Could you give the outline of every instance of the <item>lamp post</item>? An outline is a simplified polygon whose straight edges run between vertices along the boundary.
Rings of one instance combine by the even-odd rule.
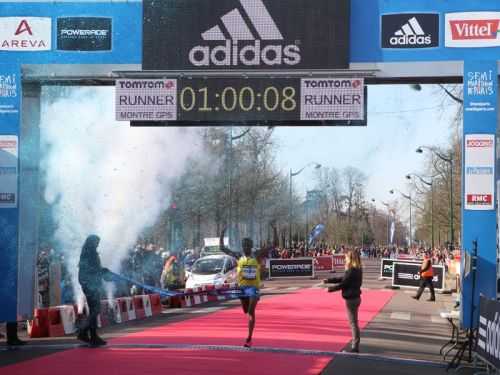
[[[406,174],[406,178],[410,180],[414,177],[418,178],[422,183],[430,187],[431,191],[431,245],[433,250],[434,248],[434,243],[435,245],[434,238],[434,221],[433,210],[434,206],[433,201],[433,181],[432,176],[430,182],[426,180],[421,176],[417,174],[412,173],[407,175]]]
[[[291,168],[290,167],[289,178],[289,246],[291,249],[292,239],[292,209],[293,211],[292,204],[292,178],[298,175],[306,168],[312,165],[316,166],[313,168],[317,169],[321,168],[321,164],[313,162],[307,164],[297,171],[298,172],[293,172]]]
[[[386,207],[388,211],[386,223],[386,242],[388,248],[390,245],[390,216],[391,212],[389,203],[388,203],[381,201],[382,204]],[[377,201],[373,198],[370,200],[373,202]]]
[[[391,194],[394,194],[396,190],[397,191],[405,198],[409,200],[409,205],[410,209],[409,216],[409,231],[410,229],[409,238],[409,246],[411,249],[412,243],[412,202],[411,195],[408,195],[403,193],[397,189],[392,189],[388,192]]]
[[[416,149],[416,153],[423,153],[424,149],[426,149],[430,151],[439,158],[445,162],[448,163],[450,171],[450,205],[449,209],[450,221],[450,240],[451,244],[450,245],[453,250],[454,246],[454,224],[453,201],[453,160],[451,156],[449,157],[445,156],[433,147],[421,146]]]

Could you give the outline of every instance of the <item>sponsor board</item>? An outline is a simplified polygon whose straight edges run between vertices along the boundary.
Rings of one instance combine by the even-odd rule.
[[[19,108],[18,106],[20,85],[19,78],[17,74],[13,72],[8,73],[0,71],[0,116],[5,115],[19,115]]]
[[[334,268],[338,268],[337,267],[341,268],[345,266],[345,255],[341,254],[337,254],[333,255],[333,264]]]
[[[393,263],[399,261],[395,259],[383,258],[381,261],[380,276],[381,278],[386,279],[392,279],[393,277]],[[406,263],[419,264],[420,266],[421,262],[420,261],[416,261],[408,260],[405,259],[404,262]]]
[[[364,81],[362,78],[349,79],[319,79],[303,78],[301,81],[301,93],[300,120],[364,120],[365,114]]]
[[[333,264],[333,256],[318,256],[314,258],[314,267],[315,271],[332,271],[334,267]]]
[[[494,209],[494,189],[495,141],[495,136],[492,134],[465,134],[465,148],[464,168],[465,172],[464,179],[464,187],[465,205],[464,209],[469,210],[487,210]]]
[[[420,270],[421,264],[395,261],[393,265],[392,286],[418,288],[420,284]],[[445,274],[444,267],[439,265],[433,265],[434,276],[433,281],[434,288],[437,290],[444,290]]]
[[[52,19],[47,17],[0,17],[0,51],[14,51],[18,52],[27,51],[50,51],[51,47],[52,29],[51,30]]]
[[[0,208],[17,208],[17,192],[18,188],[17,184],[18,178],[18,137],[14,135],[0,135]]]
[[[236,70],[247,69],[348,69],[349,22],[350,4],[349,0],[316,0],[313,7],[309,0],[290,0],[284,1],[260,0],[220,0],[213,2],[202,0],[192,0],[181,4],[176,0],[143,0],[144,31],[143,70],[212,69]],[[306,28],[305,19],[314,23],[315,28]]]
[[[401,13],[399,14],[384,14],[381,18],[381,42],[382,48],[408,49],[431,48],[439,46],[439,13]]]
[[[500,36],[499,32],[500,24],[500,12],[462,12],[460,13],[447,13],[445,16],[445,46],[456,48],[493,47],[500,47]]]
[[[315,274],[314,273],[314,258],[294,258],[292,259],[268,259],[269,279],[281,277],[287,278],[300,277],[306,277],[313,278]]]
[[[479,313],[479,321],[476,351],[479,356],[496,368],[500,368],[500,340],[497,339],[500,337],[500,302],[493,299],[488,299],[482,295],[480,296]]]
[[[74,51],[109,51],[112,47],[112,22],[111,18],[101,17],[61,17],[57,19],[57,50]]]
[[[130,121],[134,120],[147,121],[175,121],[177,118],[177,79],[118,79],[115,85],[115,117],[117,121]]]

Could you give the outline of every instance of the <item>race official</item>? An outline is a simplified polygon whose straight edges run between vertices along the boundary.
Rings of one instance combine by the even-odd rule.
[[[433,278],[434,276],[430,252],[426,252],[420,269],[420,286],[415,296],[411,296],[418,301],[424,291],[426,286],[429,287],[430,292],[431,296],[427,301],[435,302],[435,293],[433,283]]]

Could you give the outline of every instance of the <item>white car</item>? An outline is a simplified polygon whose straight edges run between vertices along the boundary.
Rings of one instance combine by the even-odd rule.
[[[191,272],[187,273],[187,278],[185,288],[190,289],[206,285],[220,285],[226,283],[231,283],[236,282],[236,272],[237,262],[235,258],[225,254],[221,254],[217,255],[212,255],[200,258],[192,265]]]

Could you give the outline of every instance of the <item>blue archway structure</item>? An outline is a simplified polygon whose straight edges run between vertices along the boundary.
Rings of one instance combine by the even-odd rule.
[[[142,60],[143,5],[141,1],[0,1],[0,24],[11,25],[12,32],[8,34],[9,27],[0,28],[0,151],[10,155],[0,161],[0,219],[0,322],[30,317],[33,310],[33,295],[25,292],[32,289],[34,271],[36,254],[38,222],[35,215],[38,205],[39,187],[38,126],[40,85],[60,82],[87,85],[113,84],[118,71],[140,71]],[[497,81],[500,52],[500,4],[495,0],[448,0],[444,1],[422,0],[403,2],[396,0],[350,0],[349,69],[341,74],[366,74],[366,83],[464,83],[464,155],[470,165],[462,161],[463,180],[462,193],[462,239],[463,255],[472,253],[474,240],[478,245],[478,256],[474,295],[472,295],[472,272],[463,279],[462,323],[465,328],[477,325],[477,319],[470,319],[474,306],[478,306],[479,293],[491,298],[497,298],[497,249],[495,184],[491,187],[491,180],[496,181],[495,165],[481,165],[496,148],[497,118]],[[63,39],[63,31],[68,24],[100,30],[99,38],[89,37],[90,42],[75,47],[70,38]],[[488,192],[474,190],[478,174],[485,174],[479,183],[487,186]],[[323,71],[330,76],[339,73]],[[19,159],[12,163],[12,154]]]

